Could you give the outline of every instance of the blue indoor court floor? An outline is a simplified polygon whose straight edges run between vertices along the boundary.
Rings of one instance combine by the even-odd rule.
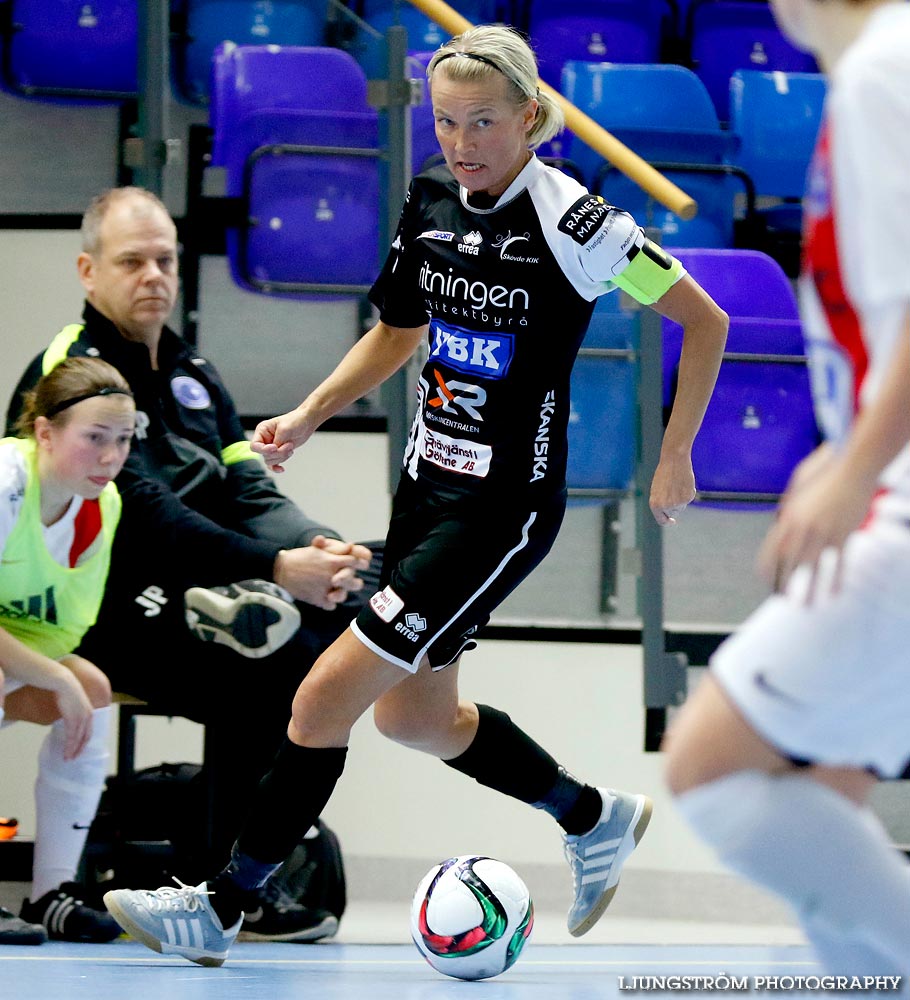
[[[0,996],[28,1000],[121,1000],[132,997],[172,1000],[450,1000],[456,996],[478,1000],[611,1000],[627,995],[640,997],[646,990],[629,990],[633,977],[732,977],[749,980],[749,993],[760,994],[754,976],[811,977],[819,973],[806,947],[783,945],[535,945],[532,941],[515,966],[497,979],[468,984],[442,976],[426,965],[412,946],[326,943],[313,945],[240,943],[222,968],[202,968],[179,959],[159,955],[126,938],[109,945],[76,945],[53,942],[37,947],[0,947]],[[777,997],[808,995],[805,991],[775,990]],[[690,988],[685,991],[690,997],[710,994]],[[658,988],[647,992],[669,993]]]

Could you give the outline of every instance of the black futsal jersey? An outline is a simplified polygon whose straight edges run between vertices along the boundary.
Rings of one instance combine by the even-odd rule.
[[[621,286],[646,305],[658,300],[684,273],[680,264],[649,242],[631,216],[591,194],[571,178],[534,157],[491,208],[476,208],[445,167],[434,168],[413,179],[388,259],[369,296],[387,325],[410,329],[428,324],[428,358],[420,376],[418,407],[403,462],[408,474],[460,493],[481,494],[490,491],[534,504],[565,487],[570,373],[598,296]]]

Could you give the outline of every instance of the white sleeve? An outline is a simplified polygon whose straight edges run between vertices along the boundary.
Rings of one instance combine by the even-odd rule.
[[[910,273],[906,215],[910,195],[910,61],[885,59],[873,63],[869,60],[847,68],[832,96],[831,121],[835,192],[842,263],[852,299],[867,306],[879,306],[897,300],[910,301]]]
[[[0,554],[5,548],[7,540],[17,520],[22,507],[26,482],[26,473],[21,454],[13,444],[0,445]]]
[[[621,287],[641,303],[649,305],[660,299],[685,272],[680,263],[652,244],[630,214],[609,204],[603,197],[589,193],[576,183],[552,170],[561,180],[554,181],[552,174],[546,177],[550,184],[540,183],[533,192],[542,219],[550,219],[550,226],[545,228],[550,247],[566,276],[581,295],[589,301],[617,287]]]

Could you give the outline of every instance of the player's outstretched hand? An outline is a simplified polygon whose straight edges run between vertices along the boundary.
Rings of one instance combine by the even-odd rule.
[[[690,456],[666,456],[662,455],[652,482],[649,500],[649,505],[656,520],[661,526],[676,525],[678,516],[696,496],[695,480]]]
[[[296,449],[305,443],[316,429],[302,409],[298,408],[287,413],[262,421],[257,425],[250,443],[252,451],[262,456],[268,468],[275,472],[285,472],[284,465],[292,456]]]
[[[828,446],[822,446],[806,458],[795,470],[779,507],[777,518],[767,535],[758,555],[758,571],[775,592],[783,592],[796,568],[806,564],[811,570],[805,598],[807,605],[818,595],[820,578],[819,567],[825,550],[833,550],[837,556],[829,587],[832,594],[840,588],[843,571],[843,550],[848,536],[863,522],[876,487],[875,481],[862,483]]]

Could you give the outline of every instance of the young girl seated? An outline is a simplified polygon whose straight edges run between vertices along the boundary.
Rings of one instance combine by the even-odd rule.
[[[47,939],[101,942],[115,938],[120,930],[109,914],[86,906],[73,879],[105,780],[111,710],[111,690],[107,678],[95,665],[71,653],[95,620],[107,576],[112,539],[120,514],[120,498],[113,481],[127,457],[135,425],[135,406],[128,384],[115,368],[96,358],[67,358],[46,374],[30,394],[18,426],[21,437],[0,439],[0,725],[22,720],[50,727],[39,754],[39,770],[35,788],[36,820],[32,890],[18,917],[0,907],[0,943],[39,943]]]

